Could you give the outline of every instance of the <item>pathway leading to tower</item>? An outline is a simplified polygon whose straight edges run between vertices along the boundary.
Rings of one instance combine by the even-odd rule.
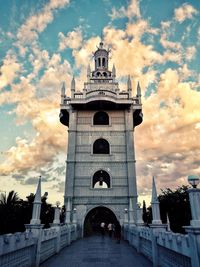
[[[66,266],[75,267],[125,267],[149,267],[153,264],[144,257],[136,252],[136,250],[129,246],[127,242],[123,241],[118,245],[115,240],[105,237],[104,239],[100,236],[91,236],[93,237],[84,238],[77,241],[73,243],[68,247],[64,248],[58,255],[54,256],[42,264],[41,263],[41,267],[68,267]]]

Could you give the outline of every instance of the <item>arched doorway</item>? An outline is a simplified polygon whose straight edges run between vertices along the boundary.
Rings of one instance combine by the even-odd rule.
[[[117,219],[115,215],[109,208],[103,207],[97,207],[88,212],[88,213],[85,219],[84,224],[84,236],[90,236],[88,235],[98,234],[100,231],[100,224],[101,222],[105,222],[107,226],[110,223],[116,223]]]

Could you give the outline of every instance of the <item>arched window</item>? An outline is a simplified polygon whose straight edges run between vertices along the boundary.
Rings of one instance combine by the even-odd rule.
[[[109,125],[109,117],[107,113],[103,111],[98,111],[100,112],[95,113],[93,120],[93,125]]]
[[[107,77],[107,73],[105,72],[103,72],[103,76],[106,77]]]
[[[92,187],[95,188],[109,188],[111,187],[110,176],[107,172],[103,170],[100,170],[96,172],[93,176]]]
[[[98,67],[102,66],[101,65],[101,60],[102,59],[98,58]]]
[[[103,58],[102,61],[102,67],[105,67],[105,58]]]
[[[93,154],[110,154],[110,146],[107,140],[106,140],[102,138],[98,139],[94,142],[93,147]]]
[[[102,73],[98,72],[96,73],[97,77],[100,77],[102,75],[100,74]]]

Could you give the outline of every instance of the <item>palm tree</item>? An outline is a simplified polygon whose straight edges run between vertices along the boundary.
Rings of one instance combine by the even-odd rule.
[[[0,220],[0,234],[11,233],[15,232],[18,228],[18,218],[21,216],[18,216],[20,208],[22,201],[19,197],[17,193],[13,190],[9,192],[7,196],[6,197],[6,193],[1,193],[0,198],[0,217],[4,219],[2,220]]]
[[[0,200],[0,205],[9,206],[13,206],[17,204],[20,200],[20,198],[18,196],[17,191],[16,193],[14,190],[10,191],[7,197],[6,196],[6,191],[5,193],[1,193]]]

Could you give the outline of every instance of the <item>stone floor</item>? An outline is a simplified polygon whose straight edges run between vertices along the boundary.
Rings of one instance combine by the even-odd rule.
[[[44,267],[112,267],[149,267],[153,264],[144,257],[136,252],[136,250],[129,246],[127,242],[123,241],[118,245],[115,240],[111,239],[108,237],[103,238],[100,236],[93,236],[87,238],[81,239],[72,243],[69,247],[64,248],[59,254],[52,257],[39,266]]]

